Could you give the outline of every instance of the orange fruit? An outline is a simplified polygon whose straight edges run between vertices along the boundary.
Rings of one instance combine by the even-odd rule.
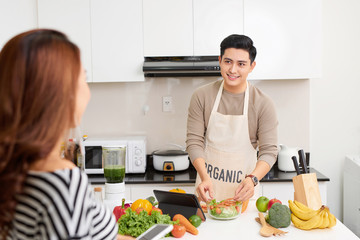
[[[242,206],[241,213],[245,212],[247,208],[249,201],[248,199],[246,202],[245,200],[242,204]]]

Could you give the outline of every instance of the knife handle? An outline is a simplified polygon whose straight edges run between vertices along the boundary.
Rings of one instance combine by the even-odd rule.
[[[298,163],[296,156],[292,156],[292,158],[296,172],[297,172],[297,175],[300,175],[301,174]]]
[[[300,163],[302,168],[303,173],[308,173],[308,171],[307,167],[305,154],[303,150],[304,149],[301,149],[298,151]]]

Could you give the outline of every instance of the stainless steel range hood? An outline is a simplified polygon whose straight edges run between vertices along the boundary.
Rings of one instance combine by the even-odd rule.
[[[221,76],[220,71],[218,56],[187,56],[183,57],[145,57],[143,68],[145,78],[146,77],[181,77],[186,76],[190,77],[195,76]]]

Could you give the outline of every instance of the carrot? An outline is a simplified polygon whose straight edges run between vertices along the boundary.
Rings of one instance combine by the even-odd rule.
[[[249,200],[246,201],[242,203],[242,208],[241,213],[245,212],[247,208],[249,201]]]
[[[190,234],[197,235],[198,233],[198,229],[190,223],[190,222],[187,218],[180,214],[176,214],[173,218],[173,221],[175,221],[179,220],[179,224],[183,225],[184,226],[185,226],[187,232],[192,233]]]

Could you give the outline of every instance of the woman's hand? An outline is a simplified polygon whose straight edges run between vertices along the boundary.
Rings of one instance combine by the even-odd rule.
[[[254,194],[254,185],[252,180],[249,176],[242,181],[237,189],[236,188],[234,199],[236,201],[245,201],[251,198]]]
[[[212,182],[210,178],[207,179],[201,182],[198,186],[196,190],[198,194],[200,200],[206,202],[210,201],[212,198],[213,200],[214,194]],[[206,193],[208,192],[210,198],[209,200]]]

